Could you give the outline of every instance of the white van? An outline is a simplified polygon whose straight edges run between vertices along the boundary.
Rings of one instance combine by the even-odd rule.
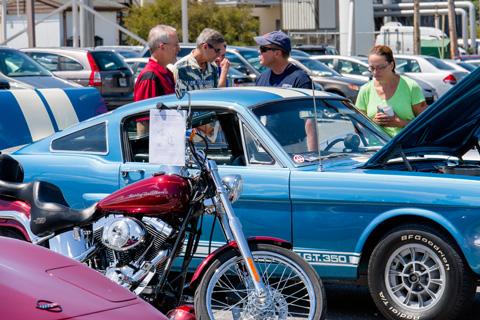
[[[380,28],[380,33],[376,38],[376,45],[388,45],[393,50],[394,54],[413,54],[413,26],[404,26],[398,22],[389,22]],[[420,30],[421,50],[421,54],[434,56],[442,58],[447,57],[449,53],[448,47],[450,40],[446,34],[439,29],[432,27],[421,27]]]

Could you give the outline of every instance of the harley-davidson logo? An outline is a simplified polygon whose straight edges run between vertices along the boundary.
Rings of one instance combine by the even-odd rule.
[[[36,218],[36,219],[32,221],[36,224],[44,224],[46,222],[46,218],[44,217],[38,217],[40,218]]]
[[[156,197],[160,197],[165,195],[168,193],[164,191],[152,190],[152,191],[137,193],[133,193],[126,196],[125,198],[129,200],[134,199],[139,199],[150,196]]]

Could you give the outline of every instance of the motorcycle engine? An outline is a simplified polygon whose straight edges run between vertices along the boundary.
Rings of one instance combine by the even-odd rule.
[[[111,216],[104,219],[100,226],[94,228],[94,238],[97,245],[103,246],[103,250],[105,254],[106,265],[104,269],[105,275],[115,282],[129,289],[134,289],[140,285],[147,286],[144,283],[148,275],[150,279],[156,271],[165,260],[169,253],[168,247],[165,242],[173,232],[173,228],[160,219],[148,217],[144,217],[140,220],[134,218],[121,216]]]

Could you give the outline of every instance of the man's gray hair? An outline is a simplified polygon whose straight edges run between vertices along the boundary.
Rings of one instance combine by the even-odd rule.
[[[176,29],[170,26],[166,25],[157,25],[150,30],[148,37],[148,45],[152,53],[159,47],[161,43],[169,43],[169,37],[171,34],[176,32]]]
[[[220,44],[225,42],[223,35],[219,32],[213,29],[209,28],[205,28],[205,30],[204,28],[198,37],[197,36],[196,43],[197,47],[204,43],[207,43],[212,45],[216,44]]]

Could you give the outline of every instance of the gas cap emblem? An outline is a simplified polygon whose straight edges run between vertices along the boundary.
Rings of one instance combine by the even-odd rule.
[[[62,312],[62,307],[57,303],[46,300],[37,300],[37,303],[36,308],[42,310],[44,310],[52,312]]]

